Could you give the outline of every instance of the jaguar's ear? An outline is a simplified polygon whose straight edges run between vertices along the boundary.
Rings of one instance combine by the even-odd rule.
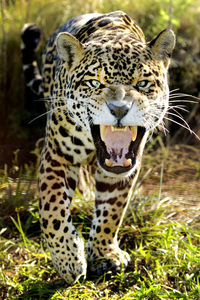
[[[56,40],[58,54],[59,54],[61,58],[65,61],[67,65],[67,69],[70,70],[70,69],[75,67],[80,61],[83,56],[83,44],[82,44],[72,35],[68,33],[60,33],[57,37],[57,42]]]
[[[149,43],[149,46],[154,54],[156,59],[161,60],[163,61],[164,65],[166,68],[168,67],[170,58],[173,50],[175,46],[175,36],[174,32],[170,29],[165,29],[154,39]]]

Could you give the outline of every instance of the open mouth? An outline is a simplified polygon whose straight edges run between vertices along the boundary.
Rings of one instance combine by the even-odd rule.
[[[92,134],[96,148],[97,154],[97,158],[101,167],[110,172],[118,174],[127,172],[133,168],[136,162],[138,151],[140,145],[145,132],[145,127],[133,126],[117,127],[109,125],[92,125],[91,130]]]

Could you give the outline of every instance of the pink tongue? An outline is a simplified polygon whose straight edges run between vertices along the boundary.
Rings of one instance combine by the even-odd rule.
[[[106,145],[106,146],[117,149],[121,149],[129,145],[132,139],[132,132],[128,126],[125,131],[117,130],[113,131],[111,130],[111,126],[108,126],[105,133],[104,141]]]
[[[115,165],[125,165],[125,164],[127,160],[125,156],[128,152],[128,148],[130,143],[132,139],[132,132],[128,126],[125,131],[119,130],[112,131],[110,126],[108,126],[105,133],[104,141],[108,152],[110,156],[110,164],[114,166]]]

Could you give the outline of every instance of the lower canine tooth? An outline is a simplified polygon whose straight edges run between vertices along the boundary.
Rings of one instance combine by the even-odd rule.
[[[124,162],[124,167],[126,167],[130,166],[132,162],[130,158],[128,159]]]
[[[105,162],[106,166],[111,167],[112,165],[110,161],[111,160],[105,159]]]

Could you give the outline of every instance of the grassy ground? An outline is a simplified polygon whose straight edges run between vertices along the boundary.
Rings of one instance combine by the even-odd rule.
[[[152,143],[145,155],[143,163],[143,169],[125,219],[119,235],[121,247],[129,252],[131,259],[131,263],[126,271],[115,275],[108,273],[99,278],[90,278],[82,279],[70,288],[58,276],[53,267],[49,254],[46,250],[41,238],[39,224],[37,208],[37,197],[35,175],[31,167],[25,166],[23,172],[18,169],[16,159],[13,163],[13,167],[9,172],[5,169],[1,171],[0,182],[0,262],[0,299],[114,299],[126,300],[131,299],[200,299],[200,218],[199,214],[200,204],[199,198],[200,192],[200,164],[199,149],[182,145],[167,149],[161,144],[160,150],[153,150]],[[83,196],[77,191],[72,209],[74,214],[74,222],[86,238],[90,226],[92,215],[92,200],[84,201]]]

